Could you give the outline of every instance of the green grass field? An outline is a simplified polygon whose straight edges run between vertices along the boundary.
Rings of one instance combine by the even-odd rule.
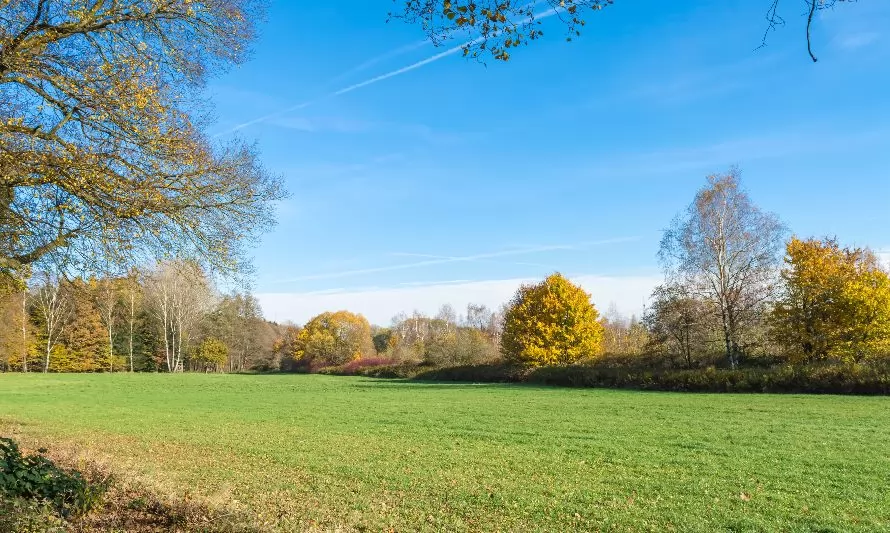
[[[190,492],[214,501],[233,500],[284,530],[337,529],[569,531],[573,530],[664,531],[890,531],[890,398],[872,397],[677,394],[499,385],[434,384],[323,376],[161,375],[0,375],[0,432],[81,446],[155,482],[159,490]]]

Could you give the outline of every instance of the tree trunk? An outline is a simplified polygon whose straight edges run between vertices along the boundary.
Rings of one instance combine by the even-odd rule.
[[[134,320],[134,316],[135,296],[131,291],[130,298],[130,309],[129,332],[129,352],[130,372],[133,373],[134,371],[133,352],[133,340]]]
[[[109,336],[108,335],[109,340],[109,344],[110,366],[110,373],[114,373],[114,360],[113,343],[113,339],[112,328],[109,326],[108,330]]]
[[[51,347],[51,338],[48,334],[47,342],[46,351],[45,363],[43,372],[48,373],[49,366],[50,362]]]
[[[725,300],[725,296],[721,295],[720,301],[721,311],[721,322],[723,333],[725,348],[725,354],[729,362],[732,369],[735,369],[735,362],[733,357],[732,336],[730,321],[728,314],[726,301]]]
[[[167,293],[165,287],[164,290],[162,305],[162,328],[164,339],[165,351],[165,355],[168,368],[168,372],[172,372],[172,360],[170,348],[168,324]]]
[[[22,329],[23,339],[22,356],[23,372],[28,373],[28,360],[27,325],[28,324],[27,309],[27,289],[23,287],[22,298]]]

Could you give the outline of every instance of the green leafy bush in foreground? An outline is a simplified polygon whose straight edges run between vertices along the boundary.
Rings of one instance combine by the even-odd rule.
[[[66,531],[65,522],[44,505],[37,502],[18,498],[7,498],[0,494],[0,531],[4,532],[27,533],[62,533]]]
[[[81,516],[89,512],[99,504],[110,483],[110,479],[100,483],[90,483],[79,472],[63,470],[43,455],[44,450],[38,450],[38,454],[24,455],[14,440],[7,438],[0,438],[0,494],[15,503],[16,499],[45,504],[61,517]]]

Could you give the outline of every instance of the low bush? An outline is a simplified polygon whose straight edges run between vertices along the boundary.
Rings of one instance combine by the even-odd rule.
[[[343,372],[346,375],[354,375],[359,373],[362,369],[383,366],[389,366],[396,363],[393,359],[382,357],[371,357],[367,358],[363,358],[352,361],[342,366]]]
[[[415,362],[406,362],[400,363],[388,358],[366,358],[368,359],[357,360],[349,364],[343,365],[324,367],[316,372],[329,375],[354,376],[361,376],[388,379],[407,378],[413,378],[420,370],[429,367]]]
[[[591,365],[552,366],[531,369],[501,364],[492,364],[433,369],[416,373],[413,378],[418,380],[508,383],[524,383],[576,387],[591,387],[693,392],[740,392],[860,394],[890,394],[890,368],[882,366],[849,365],[799,366],[781,366],[769,368],[749,368],[733,370],[712,368],[684,370],[652,370]]]
[[[0,493],[0,531],[13,533],[62,533],[66,531],[65,522],[44,505],[38,502],[19,498],[14,498]]]
[[[0,438],[0,491],[9,501],[21,500],[45,504],[61,517],[81,516],[89,512],[99,504],[110,483],[110,478],[99,482],[89,482],[79,472],[64,470],[43,455],[46,450],[38,450],[38,454],[24,455],[14,440],[8,438]]]
[[[468,365],[430,369],[418,373],[413,377],[418,380],[439,381],[465,381],[499,383],[524,382],[528,380],[528,376],[535,371],[519,366],[501,363],[494,364]]]

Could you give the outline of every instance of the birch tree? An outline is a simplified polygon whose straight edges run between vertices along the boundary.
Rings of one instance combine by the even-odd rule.
[[[105,327],[108,343],[109,371],[114,373],[114,330],[117,316],[116,311],[118,307],[118,295],[113,278],[105,278],[97,281],[92,279],[91,288],[95,299],[95,303],[102,319],[103,326]]]
[[[165,360],[168,372],[179,372],[183,370],[185,352],[184,348],[189,343],[196,328],[212,305],[213,294],[210,282],[200,266],[193,262],[181,261],[160,263],[146,278],[146,289],[152,310],[159,322],[165,353]]]
[[[776,293],[783,241],[786,231],[776,215],[761,211],[741,188],[738,170],[732,169],[726,174],[709,176],[705,187],[699,190],[692,204],[676,218],[663,237],[659,254],[670,282],[682,286],[691,297],[701,299],[711,304],[721,328],[725,355],[731,367],[736,368],[745,347],[745,332],[765,317],[768,305]]]
[[[62,278],[44,273],[40,282],[34,293],[34,298],[37,312],[42,322],[45,345],[44,373],[49,372],[51,354],[66,326],[71,306],[68,293],[62,288]]]
[[[23,288],[21,294],[21,321],[22,343],[22,350],[21,354],[22,358],[22,368],[24,373],[28,373],[28,314],[27,310],[28,296],[28,292],[26,288]]]
[[[125,304],[127,308],[128,344],[129,371],[134,373],[134,341],[137,307],[137,302],[141,304],[143,291],[139,281],[137,271],[132,270],[125,281]]]

